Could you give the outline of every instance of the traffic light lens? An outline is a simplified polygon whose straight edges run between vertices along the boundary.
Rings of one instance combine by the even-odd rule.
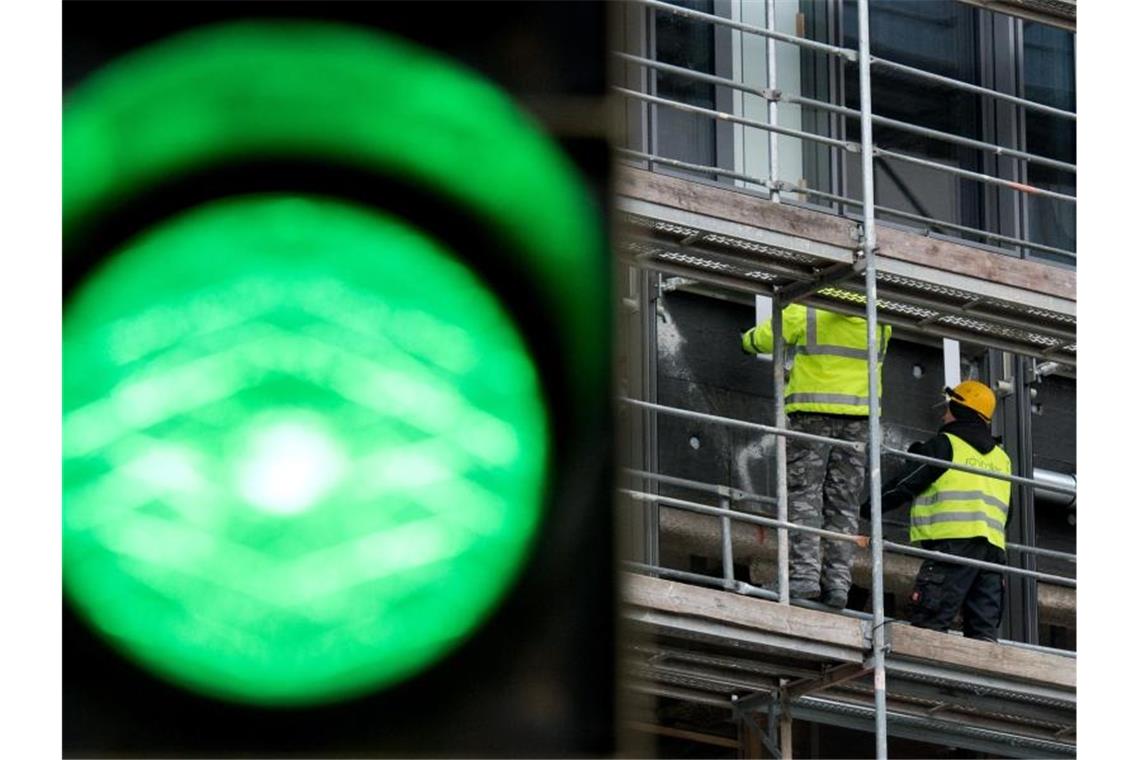
[[[490,289],[437,241],[397,219],[347,203],[309,196],[245,196],[195,208],[136,238],[104,263],[71,295],[64,321],[64,581],[75,606],[121,650],[182,685],[224,698],[266,704],[298,704],[347,697],[412,676],[455,648],[489,614],[515,579],[541,519],[548,460],[548,420],[535,363],[511,318]]]

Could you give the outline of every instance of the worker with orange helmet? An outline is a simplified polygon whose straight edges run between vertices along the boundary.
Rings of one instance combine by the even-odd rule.
[[[882,488],[882,512],[910,504],[910,539],[928,550],[1005,565],[1005,529],[1010,500],[1010,482],[976,473],[914,462]],[[921,565],[910,600],[912,625],[946,632],[961,609],[965,637],[996,641],[1004,603],[1005,577],[998,571],[929,558]],[[1010,459],[991,434],[990,424],[997,401],[991,388],[976,380],[966,380],[952,389],[947,387],[942,427],[932,439],[910,446],[911,452],[960,464],[1010,475]]]

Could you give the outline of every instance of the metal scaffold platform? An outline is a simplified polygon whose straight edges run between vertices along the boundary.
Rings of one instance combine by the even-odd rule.
[[[870,621],[632,573],[624,578],[625,599],[624,616],[631,633],[623,655],[623,676],[632,691],[717,709],[708,714],[714,719],[773,724],[780,716],[871,732],[875,730],[872,673],[867,657]],[[887,725],[890,736],[936,742],[1011,757],[1071,757],[1076,755],[1076,658],[948,636],[892,622],[887,624]]]
[[[865,302],[857,224],[820,212],[770,202],[731,190],[622,167],[617,200],[618,252],[635,265],[709,286],[746,293],[771,295],[776,288],[815,290],[801,301],[835,311],[863,315]],[[899,230],[880,228],[876,277],[880,318],[904,330],[985,345],[1067,365],[1076,365],[1075,275],[1067,270]],[[699,208],[768,222],[766,227],[691,209]]]

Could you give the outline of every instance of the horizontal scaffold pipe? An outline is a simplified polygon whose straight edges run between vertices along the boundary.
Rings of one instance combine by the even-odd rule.
[[[776,501],[773,497],[765,496],[744,491],[726,486],[629,468],[622,468],[623,473],[632,477],[639,478],[727,497],[736,502],[756,502],[770,504]],[[1066,560],[1074,563],[1078,560],[1074,554],[1038,547],[1034,547],[1007,541],[1007,547],[1025,554],[1031,554]],[[896,527],[908,527],[910,523],[884,519],[882,524]]]
[[[854,62],[859,58],[856,50],[832,45],[735,21],[719,16],[681,7],[657,0],[635,0],[646,6],[677,15],[696,19],[794,45],[838,56]]]
[[[985,183],[999,185],[1023,193],[1056,199],[1072,203],[1077,203],[1077,197],[1041,188],[955,167],[948,166],[934,161],[930,161],[894,151],[878,148],[874,148],[872,153],[876,156],[898,160],[929,168]]]
[[[630,497],[636,501],[647,501],[666,505],[701,514],[724,517],[738,521],[768,527],[779,528],[817,535],[831,539],[852,543],[864,548],[869,545],[869,537],[861,534],[847,534],[762,516],[754,514],[700,504],[692,501],[629,489],[619,488],[616,492]]]
[[[884,447],[881,453],[891,455],[940,467],[979,474],[999,480],[1033,486],[1039,489],[1070,495],[1076,495],[1076,489],[1061,484],[993,471],[952,462],[888,447]]]
[[[614,149],[624,155],[653,163],[661,164],[687,170],[726,176],[738,180],[757,183],[767,187],[769,181],[757,179],[745,174],[725,169],[698,164],[694,164],[676,159],[666,158],[621,147]]]
[[[853,543],[863,548],[869,546],[869,537],[861,534],[846,534],[742,512],[701,504],[687,500],[639,491],[619,488],[617,492],[637,501],[652,502],[696,513],[729,518],[735,521],[813,534],[832,539]],[[884,540],[882,548],[899,553],[987,569],[1002,573],[1034,578],[1044,582],[1076,588],[1076,580],[1065,577],[928,550]]]
[[[677,110],[704,115],[724,121],[736,123],[787,136],[798,138],[831,146],[855,153],[860,152],[857,144],[798,130],[782,127],[720,111],[687,104],[615,86],[614,91],[628,97],[672,108]]]
[[[627,560],[622,562],[623,566],[649,574],[681,580],[697,585],[718,586],[748,596],[773,601],[778,601],[778,594],[752,585],[743,581],[733,580],[710,576]]]
[[[743,502],[776,503],[776,498],[748,492],[726,486],[709,483],[631,468],[622,468],[623,472],[629,476],[682,487],[726,497],[734,501]]]
[[[932,551],[894,542],[884,541],[884,548],[901,553],[955,564],[959,564],[991,570],[998,572],[1034,578],[1038,580],[1054,584],[1073,588],[1077,586],[1076,580],[1062,576],[1052,575],[996,563],[992,563],[940,552]]]
[[[694,80],[725,87],[762,98],[769,101],[782,102],[836,113],[854,118],[861,117],[858,110],[780,91],[774,91],[750,86],[734,80],[614,50],[613,55],[623,60],[643,66]],[[989,152],[997,156],[1013,158],[1074,173],[1078,170],[1076,165],[1042,156],[893,119],[873,114],[873,123],[930,138]]]
[[[872,56],[870,60],[871,65],[890,69],[976,94],[988,96],[1052,115],[1075,121],[1077,117],[1075,113],[965,82],[888,60]]]
[[[847,448],[861,453],[865,451],[865,444],[826,437],[737,419],[676,408],[625,397],[618,397],[617,400],[630,405],[671,415],[743,428],[797,439],[829,444],[838,447]]]

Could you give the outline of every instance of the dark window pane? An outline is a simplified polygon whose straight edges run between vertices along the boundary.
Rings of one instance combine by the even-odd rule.
[[[977,12],[973,7],[950,0],[871,0],[870,7],[871,50],[874,56],[971,83],[979,82]],[[872,105],[876,115],[975,139],[981,138],[980,98],[958,88],[942,85],[877,66],[872,68]],[[888,159],[876,161],[876,201],[884,206],[961,224],[980,226],[984,221],[979,183],[934,169]],[[974,172],[981,168],[978,151],[896,129],[875,126],[874,141],[880,147]],[[844,46],[858,48],[856,3],[847,0],[843,7]],[[846,106],[859,108],[859,86],[857,66],[845,66]],[[860,196],[859,156],[848,157],[849,194]],[[848,140],[859,138],[859,120],[847,119]]]
[[[664,12],[656,12],[656,56],[659,61],[701,72],[714,73],[714,27],[709,23]],[[707,165],[715,165],[715,122],[710,116],[683,112],[664,106],[656,106],[657,154],[667,157]],[[660,97],[710,109],[715,107],[714,86],[684,77],[656,71],[656,94]],[[712,0],[683,0],[672,4],[707,13],[713,13]]]
[[[1027,99],[1071,111],[1075,110],[1075,81],[1073,34],[1046,25],[1025,23],[1023,36],[1025,95]],[[1075,251],[1076,235],[1076,213],[1074,203],[1029,196],[1027,204],[1027,232],[1030,240],[1065,249]],[[1073,121],[1027,109],[1025,117],[1027,151],[1072,163],[1076,162],[1076,125]],[[1076,181],[1072,173],[1030,163],[1027,177],[1031,185],[1068,194],[1076,194]]]

